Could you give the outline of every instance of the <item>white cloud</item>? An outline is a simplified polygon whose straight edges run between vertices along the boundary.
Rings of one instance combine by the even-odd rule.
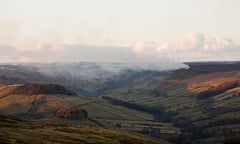
[[[189,60],[193,61],[206,60],[240,60],[240,45],[236,43],[232,40],[230,38],[222,37],[214,37],[216,38],[207,37],[203,34],[199,33],[197,34],[193,33],[189,33],[183,38],[177,41],[173,42],[137,42],[134,46],[133,50],[136,54],[149,55],[149,54],[153,56],[160,57],[166,57],[173,60],[178,61],[184,61]]]
[[[64,44],[44,43],[37,43],[35,42],[27,48],[23,49],[16,47],[4,45],[0,45],[0,61],[3,62],[74,62],[79,61],[102,62],[117,62],[130,63],[138,66],[144,68],[168,68],[170,69],[184,66],[180,63],[173,62],[175,61],[193,61],[216,60],[240,60],[240,45],[236,43],[229,38],[223,37],[207,37],[203,34],[199,33],[199,34],[190,33],[178,41],[170,42],[144,42],[140,41],[131,47],[102,46],[84,45],[68,45]]]
[[[181,63],[170,60],[166,58],[162,58],[154,57],[150,54],[144,55],[135,53],[133,48],[129,47],[120,47],[100,46],[78,45],[57,45],[47,44],[39,44],[36,48],[32,49],[24,50],[20,50],[16,48],[11,48],[11,55],[7,55],[7,50],[9,51],[7,46],[0,47],[1,50],[6,52],[0,54],[0,61],[3,62],[74,62],[85,61],[89,62],[108,63],[126,63],[129,67],[133,68],[137,68],[151,70],[166,70],[182,68],[186,68],[187,66]]]

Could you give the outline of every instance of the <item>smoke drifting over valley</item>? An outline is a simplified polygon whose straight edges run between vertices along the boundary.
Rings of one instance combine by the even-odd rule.
[[[214,2],[204,1],[193,3],[189,1],[179,3],[175,5],[168,1],[143,1],[139,2],[137,7],[135,1],[121,1],[117,2],[108,0],[102,2],[94,0],[88,1],[80,1],[74,0],[69,2],[65,0],[60,1],[54,0],[49,1],[45,0],[38,1],[24,0],[20,1],[14,0],[0,0],[0,63],[60,63],[68,63],[91,62],[100,64],[103,69],[114,71],[120,68],[105,66],[114,63],[122,63],[127,68],[147,70],[170,70],[189,67],[181,62],[190,61],[209,61],[228,60],[235,61],[239,60],[240,51],[238,26],[240,21],[235,17],[239,10],[237,1],[224,3],[225,2]],[[223,6],[229,6],[228,12],[226,12],[227,8],[219,9]],[[206,7],[203,13],[199,6]],[[196,3],[197,8],[193,8]],[[227,37],[220,37],[222,35]]]
[[[108,66],[108,64],[115,63],[121,63],[125,65],[125,68],[148,70],[156,70],[160,71],[165,70],[170,70],[188,67],[184,64],[180,63],[180,61],[193,61],[216,60],[239,60],[240,50],[240,46],[229,38],[221,37],[211,38],[199,33],[198,34],[190,33],[178,41],[168,42],[141,42],[143,41],[136,42],[133,46],[125,47],[109,46],[79,45],[61,44],[41,43],[36,43],[27,48],[16,47],[9,45],[0,45],[0,59],[1,63],[32,62],[38,62],[51,63],[56,62],[61,63],[84,62],[90,62],[101,63],[101,67],[106,70],[115,71],[123,67],[119,68]]]
[[[0,80],[1,84],[8,85],[14,84],[37,83],[49,83],[60,84],[80,94],[88,96],[96,96],[103,93],[108,90],[118,88],[130,83],[136,83],[153,80],[157,76],[162,74],[158,71],[167,70],[171,70],[176,69],[176,64],[170,66],[160,65],[147,64],[143,65],[137,64],[115,63],[105,63],[83,62],[73,62],[69,63],[20,63],[0,64]],[[180,63],[178,68],[186,68],[188,67]],[[164,69],[158,69],[160,68],[166,68]]]

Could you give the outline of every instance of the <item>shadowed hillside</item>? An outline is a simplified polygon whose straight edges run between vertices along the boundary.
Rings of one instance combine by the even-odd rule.
[[[19,83],[23,84],[36,83],[54,83],[59,84],[78,93],[78,94],[88,96],[98,96],[105,93],[106,91],[122,87],[133,83],[144,82],[148,81],[154,78],[159,74],[155,71],[145,71],[139,70],[133,67],[132,68],[120,63],[118,64],[107,64],[103,66],[96,63],[89,63],[79,62],[81,63],[61,64],[40,64],[42,63],[36,64],[16,64],[18,65],[10,64],[0,64],[0,84],[13,85]]]
[[[188,143],[221,143],[225,140],[223,139],[236,135],[240,132],[240,122],[239,118],[240,108],[239,104],[240,102],[240,87],[239,83],[240,79],[240,63],[238,62],[227,63],[223,62],[211,62],[207,63],[186,63],[191,67],[188,69],[184,69],[162,73],[154,79],[148,82],[135,84],[115,90],[108,94],[107,96],[111,96],[119,101],[133,105],[141,105],[152,108],[161,107],[165,108],[166,112],[173,112],[175,115],[170,116],[173,124],[181,129],[181,134],[176,137],[168,137],[173,142],[181,144]]]
[[[5,77],[0,77],[0,81],[4,81],[4,85],[0,85],[0,113],[22,119],[44,120],[49,122],[69,124],[78,124],[83,123],[87,125],[93,125],[111,127],[138,132],[157,137],[163,138],[178,144],[193,143],[206,144],[217,143],[221,144],[223,141],[235,136],[240,132],[240,122],[239,115],[240,109],[239,105],[240,101],[240,63],[236,62],[230,63],[219,63],[212,62],[208,63],[186,63],[191,67],[188,69],[183,69],[172,71],[157,72],[155,71],[133,71],[129,70],[112,77],[101,79],[82,79],[64,76],[62,77],[58,74],[50,77],[52,79],[38,79],[36,74],[31,73],[30,81],[43,82],[51,81],[63,84],[66,88],[60,85],[50,84],[36,84],[6,85],[7,82],[13,83],[12,78],[16,76],[27,83],[28,79],[24,78],[28,72],[24,71],[22,75],[17,75],[17,71],[6,69],[11,73]],[[67,88],[75,89],[74,90],[85,95],[77,95]],[[90,95],[99,97],[84,97]],[[17,65],[17,70],[21,67]],[[41,77],[46,77],[42,74]]]
[[[73,95],[71,91],[67,89],[62,86],[53,84],[19,84],[17,85],[13,85],[3,86],[0,90],[0,114],[7,115],[18,119],[31,120],[44,120],[60,123],[65,123],[78,124],[83,122],[88,125],[94,125],[112,127],[117,127],[123,129],[135,131],[140,132],[145,131],[149,127],[153,127],[159,130],[159,133],[169,133],[174,135],[179,133],[179,129],[175,127],[171,124],[167,122],[160,122],[150,113],[136,109],[129,108],[109,103],[108,101],[100,98],[94,97],[89,98],[77,95]],[[171,132],[167,131],[171,129]]]
[[[21,143],[28,144],[40,144],[44,143],[67,144],[124,144],[167,144],[168,142],[150,137],[126,131],[100,127],[93,127],[77,125],[68,125],[52,124],[44,122],[34,122],[20,121],[14,120],[0,115],[0,143],[5,144]]]

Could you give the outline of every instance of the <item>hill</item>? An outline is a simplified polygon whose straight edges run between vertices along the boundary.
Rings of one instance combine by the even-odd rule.
[[[240,63],[187,63],[191,68],[162,73],[153,80],[146,83],[140,83],[114,90],[109,95],[118,100],[154,108],[160,107],[164,107],[166,111],[176,113],[170,118],[175,127],[181,127],[181,134],[176,138],[171,138],[173,142],[180,143],[185,143],[188,141],[202,143],[221,143],[225,138],[233,136],[240,132],[240,121],[239,117],[240,109],[239,102],[240,104],[240,87],[239,83],[240,77]]]
[[[94,97],[89,98],[77,95],[74,95],[74,93],[60,85],[46,84],[40,84],[37,83],[33,84],[23,84],[3,86],[0,90],[0,114],[8,115],[14,118],[28,120],[42,120],[51,121],[56,123],[71,124],[75,124],[84,123],[88,125],[115,127],[122,129],[135,131],[140,132],[148,132],[149,126],[157,130],[163,134],[168,133],[174,135],[179,134],[179,129],[175,127],[169,122],[160,122],[154,118],[154,116],[148,112],[140,111],[125,107],[112,104],[102,98]]]
[[[23,84],[13,85],[9,85],[5,87],[1,87],[0,94],[1,95],[30,95],[47,94],[56,94],[73,95],[77,95],[76,93],[72,91],[65,88],[65,87],[58,84],[49,84],[37,83],[34,83],[30,84]]]
[[[34,143],[35,144],[49,143],[64,144],[91,144],[95,143],[102,144],[157,144],[167,144],[168,142],[158,139],[131,132],[109,128],[97,127],[93,127],[78,125],[79,126],[74,125],[70,125],[52,124],[51,123],[31,121],[32,122],[14,120],[0,115],[0,143],[5,144],[19,143],[30,144]]]
[[[81,95],[88,96],[98,96],[105,93],[107,90],[111,90],[117,88],[128,85],[130,83],[134,83],[146,81],[155,77],[158,72],[154,71],[145,71],[139,70],[134,67],[126,66],[125,64],[119,63],[102,64],[96,63],[81,62],[79,63],[71,63],[67,64],[55,63],[46,64],[38,63],[14,64],[0,64],[0,84],[9,85],[21,84],[38,83],[50,83],[59,84]]]
[[[7,115],[11,115],[15,117],[22,118],[26,117],[31,118],[36,118],[47,117],[52,116],[54,112],[60,108],[65,107],[70,107],[72,103],[70,103],[63,98],[66,97],[73,97],[77,94],[73,92],[60,85],[56,84],[46,84],[34,83],[32,84],[21,84],[2,86],[0,89],[0,113],[3,114]]]
[[[72,77],[73,75],[64,74],[63,77],[58,73],[54,76],[41,73],[30,73],[30,79],[25,78],[29,72],[21,69],[21,66],[12,67],[6,66],[4,70],[10,74],[2,77],[3,73],[0,74],[0,81],[4,84],[0,86],[0,113],[16,118],[25,119],[41,120],[58,124],[72,124],[76,125],[81,124],[93,126],[101,126],[112,127],[124,130],[129,130],[138,132],[157,137],[163,138],[175,143],[210,143],[221,143],[226,139],[237,136],[240,131],[240,121],[239,117],[240,105],[240,62],[205,62],[203,63],[187,63],[190,69],[181,69],[173,71],[165,71],[161,72],[155,71],[143,71],[125,70],[113,75],[109,77],[88,78]],[[39,83],[57,83],[65,86],[64,90],[61,85],[59,90],[54,91],[43,90],[47,93],[38,92],[40,86],[29,86],[28,81]],[[7,85],[14,82],[14,78],[27,84],[17,85]],[[87,118],[81,119],[75,119],[73,118],[84,117],[84,110],[87,114]],[[91,65],[95,73],[98,67]],[[17,70],[21,70],[22,75],[18,75]],[[73,94],[73,90],[77,90],[78,95]],[[78,117],[70,113],[79,113]],[[21,90],[30,88],[25,93]],[[49,84],[43,86],[51,87]],[[58,93],[58,91],[63,91],[63,93]]]

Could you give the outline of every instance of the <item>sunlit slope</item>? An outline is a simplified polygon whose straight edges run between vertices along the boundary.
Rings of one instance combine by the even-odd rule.
[[[110,95],[117,99],[152,107],[163,106],[168,110],[177,112],[173,119],[173,124],[180,127],[183,129],[190,127],[196,127],[202,131],[210,134],[203,137],[215,137],[228,136],[225,134],[232,135],[240,132],[240,82],[240,64],[196,64],[191,64],[190,69],[184,70],[180,70],[163,73],[154,80],[147,83],[141,83],[127,87],[121,88],[114,91]],[[184,122],[187,125],[183,125]]]
[[[176,134],[180,132],[178,128],[174,127],[171,123],[164,123],[156,121],[154,117],[150,114],[145,112],[135,110],[124,107],[111,104],[104,100],[100,98],[90,98],[74,95],[69,92],[70,91],[60,89],[61,94],[57,94],[60,92],[53,93],[53,91],[47,91],[40,89],[36,89],[40,84],[31,84],[30,91],[23,85],[10,85],[3,87],[0,91],[0,113],[6,115],[12,116],[16,118],[25,119],[41,119],[53,121],[61,123],[82,123],[83,121],[77,119],[75,120],[66,120],[56,117],[56,112],[60,109],[65,109],[69,107],[86,110],[88,116],[87,123],[85,119],[85,122],[89,125],[96,125],[112,127],[118,127],[118,128],[136,131],[141,131],[151,126],[158,129],[162,129],[161,133],[171,133]],[[24,91],[16,91],[19,87],[23,87]],[[50,85],[45,84],[44,87],[48,87]]]
[[[9,85],[5,86],[0,89],[0,110],[1,114],[10,115],[32,114],[38,115],[43,117],[52,113],[56,110],[62,107],[72,106],[71,105],[71,103],[66,100],[65,101],[65,97],[72,97],[77,94],[73,93],[75,92],[70,91],[59,85],[53,84],[18,84],[14,85]]]
[[[228,67],[224,69],[221,65],[215,68],[209,67],[212,69],[207,70],[207,68],[204,69],[204,66],[196,66],[194,65],[192,69],[186,70],[180,70],[162,74],[159,77],[152,81],[147,83],[142,83],[135,85],[118,89],[113,92],[112,96],[123,100],[151,106],[155,106],[162,105],[169,109],[175,110],[180,109],[184,107],[192,107],[199,102],[197,95],[202,92],[206,91],[214,87],[222,86],[222,84],[229,83],[240,80],[240,67]],[[223,95],[221,100],[227,101],[233,99],[238,99],[237,95],[239,91],[239,86],[235,86],[226,90],[220,93]],[[213,94],[213,97],[209,97],[209,99],[213,99],[219,101],[220,99],[216,97],[216,99]],[[230,97],[226,95],[234,95]]]

